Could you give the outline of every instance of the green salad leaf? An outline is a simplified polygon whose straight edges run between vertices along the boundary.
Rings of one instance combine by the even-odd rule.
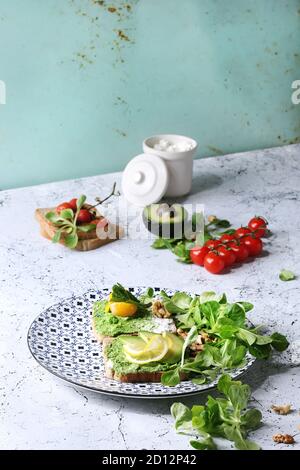
[[[212,450],[218,448],[214,438],[223,438],[232,441],[237,449],[242,450],[259,450],[260,446],[247,438],[249,432],[258,428],[261,424],[262,415],[258,409],[251,408],[247,407],[251,396],[251,391],[249,386],[239,381],[235,381],[227,374],[223,374],[219,379],[217,388],[222,397],[215,398],[208,396],[205,405],[195,405],[191,409],[181,403],[174,403],[171,408],[171,414],[175,421],[175,428],[178,433],[194,437],[190,441],[190,445],[194,448],[200,450]]]
[[[122,302],[129,303],[137,305],[138,309],[141,311],[146,311],[148,305],[141,300],[140,300],[136,297],[130,291],[126,289],[119,283],[116,284],[112,286],[111,296],[110,300],[113,302]],[[148,292],[149,295],[149,289],[147,292]]]
[[[166,386],[175,386],[179,384],[181,380],[180,375],[180,368],[178,367],[176,367],[172,369],[163,373],[161,379],[162,384]]]
[[[148,304],[152,302],[154,298],[154,290],[153,288],[149,288],[147,289],[146,289],[145,293],[141,295],[139,299],[141,303]]]
[[[279,275],[280,280],[284,281],[288,281],[295,280],[296,278],[295,274],[291,271],[289,270],[283,269]]]
[[[204,383],[209,382],[215,378],[217,374],[227,369],[240,368],[246,364],[246,357],[248,353],[260,359],[266,359],[271,356],[272,350],[283,351],[287,348],[289,344],[285,336],[278,333],[267,335],[260,333],[261,327],[254,327],[249,324],[246,315],[254,306],[248,302],[229,303],[225,295],[218,295],[214,292],[206,292],[198,296],[192,296],[184,292],[178,292],[171,297],[163,293],[162,298],[165,306],[172,314],[177,327],[184,331],[186,335],[181,362],[178,366],[178,373],[173,370],[171,375],[164,374],[164,383],[170,386],[174,383],[178,383],[181,371],[196,383]],[[199,352],[193,355],[190,354],[190,345],[196,341],[199,336],[204,339]]]

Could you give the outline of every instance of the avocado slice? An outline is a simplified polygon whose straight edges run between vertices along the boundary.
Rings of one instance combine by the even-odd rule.
[[[144,208],[143,213],[143,221],[147,229],[152,233],[157,236],[169,239],[174,238],[183,239],[184,232],[184,228],[187,218],[187,212],[184,207],[179,204],[170,205],[166,203],[161,204],[152,204]]]
[[[143,341],[147,343],[148,342],[152,339],[155,334],[156,336],[156,333],[153,333],[145,331],[141,331],[140,333],[139,331],[139,335],[143,340]]]
[[[171,364],[179,362],[181,358],[184,341],[181,337],[172,333],[167,332],[163,332],[163,337],[167,340],[168,344],[168,351],[165,357],[164,358],[164,362],[170,363]]]
[[[144,345],[145,347],[145,343],[144,339],[139,336],[133,335],[121,335],[120,338],[121,342],[124,344],[126,343],[134,345]]]

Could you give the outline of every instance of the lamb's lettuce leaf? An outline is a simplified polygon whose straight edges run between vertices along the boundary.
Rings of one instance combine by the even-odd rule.
[[[251,408],[247,407],[251,396],[251,391],[249,386],[239,381],[234,381],[228,374],[223,374],[218,381],[218,390],[222,396],[215,398],[209,395],[205,405],[195,405],[191,409],[181,403],[174,403],[171,408],[171,413],[175,421],[175,428],[178,433],[191,436],[190,445],[194,448],[200,450],[209,450],[216,449],[217,445],[214,439],[215,437],[222,438],[232,441],[237,449],[242,450],[257,450],[261,447],[254,442],[247,439],[248,432],[258,428],[261,424],[262,415],[258,409]]]

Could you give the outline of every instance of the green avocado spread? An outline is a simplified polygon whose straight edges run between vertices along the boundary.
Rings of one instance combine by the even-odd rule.
[[[170,364],[164,363],[151,363],[143,365],[134,364],[129,362],[126,358],[123,352],[123,346],[122,341],[120,337],[114,339],[110,345],[106,347],[105,354],[108,360],[112,361],[113,370],[119,375],[132,373],[143,372],[150,372],[165,371],[170,369]]]
[[[93,318],[95,330],[102,335],[113,337],[122,334],[126,334],[135,333],[139,331],[150,331],[154,328],[153,317],[151,313],[138,313],[133,317],[117,317],[108,312],[105,312],[106,300],[94,302],[93,309]]]

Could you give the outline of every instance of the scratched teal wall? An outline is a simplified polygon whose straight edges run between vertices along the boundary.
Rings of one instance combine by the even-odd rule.
[[[296,142],[300,141],[300,107],[291,103],[291,83],[300,77],[300,0],[110,0],[0,0],[0,79],[6,83],[6,105],[0,105],[0,189],[89,175],[122,169],[129,159],[140,152],[142,138],[154,133],[165,132],[187,134],[199,140],[199,157]]]

